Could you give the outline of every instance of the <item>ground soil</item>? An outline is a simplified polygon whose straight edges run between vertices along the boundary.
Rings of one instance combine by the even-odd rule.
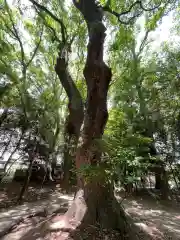
[[[128,236],[122,236],[116,231],[101,229],[98,225],[85,227],[81,226],[76,228],[75,225],[64,217],[64,213],[72,203],[73,199],[73,194],[65,195],[58,184],[47,185],[42,188],[31,184],[31,185],[22,205],[17,205],[15,199],[16,201],[19,191],[19,183],[13,183],[12,185],[1,187],[0,194],[0,206],[1,210],[0,215],[0,239],[5,240],[28,240],[43,239],[56,240],[54,239],[65,240],[71,239],[78,240],[86,240],[84,239],[94,240],[103,239],[101,240],[128,239]],[[173,201],[162,202],[157,198],[143,193],[131,195],[125,197],[124,193],[119,193],[117,197],[123,206],[128,218],[132,220],[133,224],[132,226],[135,230],[138,239],[151,240],[157,239],[162,240],[171,239],[180,240],[180,206]],[[12,222],[11,227],[7,228],[7,231],[3,231],[3,222],[7,221]]]

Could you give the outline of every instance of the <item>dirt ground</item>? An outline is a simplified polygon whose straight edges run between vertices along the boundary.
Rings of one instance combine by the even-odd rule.
[[[143,237],[142,239],[146,239],[173,240],[180,240],[180,207],[179,203],[171,200],[165,201],[160,200],[159,198],[155,196],[143,194],[138,195],[138,194],[131,195],[124,197],[124,195],[120,194],[120,200],[127,214],[132,218],[135,225],[140,231]]]
[[[5,183],[0,183],[0,209],[5,208],[7,208],[18,205],[17,204],[17,199],[20,193],[21,187],[22,187],[22,183],[20,182],[10,182],[10,183],[3,184]],[[39,185],[36,183],[31,183],[29,187],[28,186],[28,190],[25,195],[23,202],[33,202],[41,199],[47,199],[55,190],[59,188],[59,185],[57,184],[52,183],[47,185],[48,184],[44,184],[42,188],[42,186],[40,183]]]
[[[25,199],[22,205],[17,205],[16,201],[19,191],[19,183],[13,183],[12,185],[0,187],[0,239],[5,240],[35,240],[46,239],[53,240],[57,239],[62,240],[86,240],[84,239],[94,240],[103,239],[101,240],[126,239],[126,236],[122,237],[115,231],[110,232],[105,229],[101,229],[97,226],[89,226],[85,229],[77,229],[74,231],[69,232],[66,228],[68,224],[66,219],[63,214],[71,204],[73,199],[73,194],[63,194],[58,184],[47,185],[42,188],[31,184]],[[180,240],[180,207],[172,201],[166,202],[159,201],[155,198],[144,195],[125,196],[119,193],[118,197],[128,217],[134,221],[132,227],[136,229],[138,239],[151,240],[159,239],[160,240]]]

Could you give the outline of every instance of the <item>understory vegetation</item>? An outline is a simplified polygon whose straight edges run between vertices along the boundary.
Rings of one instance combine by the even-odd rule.
[[[180,176],[180,27],[180,4],[178,0],[129,1],[121,0],[54,0],[50,1],[36,0],[17,1],[5,0],[0,0],[0,171],[1,185],[16,181],[22,181],[16,201],[20,204],[26,197],[29,185],[33,180],[36,186],[51,182],[51,184],[59,184],[60,191],[75,191],[74,205],[69,208],[67,216],[87,225],[97,225],[107,229],[111,228],[125,235],[128,231],[129,224],[124,212],[115,195],[122,191],[130,194],[143,190],[150,191],[154,188],[160,200],[179,200]]]

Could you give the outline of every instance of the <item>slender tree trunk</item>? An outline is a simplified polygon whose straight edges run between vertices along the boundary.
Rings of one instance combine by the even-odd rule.
[[[18,202],[21,202],[23,198],[23,197],[26,192],[28,188],[32,172],[33,158],[33,157],[31,154],[29,157],[29,163],[30,161],[29,165],[26,175],[26,177],[22,188],[18,199]]]
[[[165,200],[167,200],[169,198],[170,194],[168,180],[168,176],[166,171],[163,167],[162,177],[161,188],[162,199]]]
[[[162,162],[158,161],[157,163],[156,161],[154,168],[153,166],[155,177],[155,189],[160,190],[161,190],[162,193],[164,188],[168,188],[168,186],[165,186],[167,182],[166,181],[163,177],[165,176],[164,173],[165,171],[164,166]],[[156,157],[157,155],[157,153],[154,143],[151,143],[150,146],[150,152],[151,156]],[[151,138],[152,139],[153,139],[153,135],[152,133],[148,133],[148,129],[147,131],[147,135],[146,136]]]
[[[72,164],[73,162],[71,158],[71,154],[70,153],[71,149],[69,145],[71,143],[71,139],[74,139],[73,145],[77,145],[78,140],[80,132],[80,130],[83,120],[84,114],[84,110],[83,103],[81,95],[68,71],[68,63],[65,57],[62,53],[63,52],[59,52],[59,56],[58,56],[55,68],[55,70],[59,78],[61,83],[65,90],[69,100],[68,108],[69,112],[69,114],[67,117],[65,127],[65,140],[64,157],[65,155],[64,162],[64,174],[63,183],[62,185],[68,187],[69,186],[70,170],[72,168]],[[64,52],[66,47],[67,46],[64,46]]]
[[[159,168],[156,168],[155,173],[155,188],[156,190],[160,190],[161,188],[161,174],[159,170],[157,169]]]
[[[69,182],[71,177],[71,173],[70,171],[72,167],[72,160],[70,152],[70,148],[69,144],[70,146],[69,135],[68,137],[66,133],[65,135],[64,151],[64,155],[63,172],[63,178],[62,185],[61,185],[63,189],[65,189],[68,193],[69,187]]]
[[[33,148],[33,149],[28,152],[29,156],[29,166],[27,171],[25,180],[19,196],[18,201],[19,202],[21,202],[23,197],[26,192],[28,188],[32,173],[32,169],[34,158],[34,154],[36,146],[36,143]],[[35,142],[35,139],[34,140]]]
[[[60,123],[59,114],[56,121],[57,121],[57,124],[56,129],[52,144],[51,148],[51,152],[53,152],[52,163],[51,161],[51,166],[52,172],[51,170],[52,176],[54,176],[55,168],[56,170],[57,161],[57,157],[54,153],[56,152],[56,145],[58,138],[60,130],[60,125],[59,125]]]

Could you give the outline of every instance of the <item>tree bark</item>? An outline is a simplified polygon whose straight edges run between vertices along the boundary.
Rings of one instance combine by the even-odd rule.
[[[91,177],[87,182],[84,175],[79,171],[84,165],[96,168],[101,167],[102,164],[101,159],[101,151],[94,144],[94,139],[101,139],[104,132],[104,129],[108,118],[107,103],[107,94],[112,75],[111,70],[103,61],[103,49],[106,29],[102,21],[102,13],[96,4],[94,0],[83,0],[77,1],[73,0],[75,7],[82,13],[87,24],[89,36],[89,42],[87,48],[87,57],[84,72],[87,88],[87,105],[84,118],[83,127],[83,131],[79,140],[79,144],[76,155],[76,166],[77,172],[78,190],[72,207],[68,210],[67,215],[70,219],[73,216],[76,221],[86,224],[95,224],[98,222],[102,227],[118,229],[116,228],[122,228],[122,224],[124,224],[124,220],[120,223],[121,218],[115,207],[116,203],[112,186],[106,180],[105,173],[99,174],[95,177]],[[111,221],[109,218],[111,215]]]
[[[70,182],[71,174],[70,170],[72,169],[73,162],[72,164],[72,158],[70,152],[70,143],[69,138],[71,137],[67,135],[69,135],[66,131],[65,135],[64,139],[65,139],[64,147],[63,152],[64,150],[64,154],[63,171],[63,179],[61,187],[68,192],[69,190],[70,185],[69,187]]]
[[[159,167],[155,168],[155,188],[156,190],[160,190],[161,188],[161,173],[158,169],[158,168]]]
[[[62,185],[66,188],[70,187],[69,186],[70,170],[71,170],[73,161],[69,158],[71,158],[70,150],[71,150],[69,145],[71,144],[73,145],[77,145],[78,140],[80,132],[80,129],[83,121],[84,115],[84,108],[82,99],[81,95],[68,71],[68,62],[60,50],[57,60],[55,68],[55,70],[59,78],[62,85],[65,90],[69,100],[68,106],[69,114],[67,117],[65,125],[65,137],[64,158],[64,174],[63,181]],[[64,52],[66,47],[67,46],[64,46]]]
[[[34,157],[34,151],[30,153],[29,154],[29,166],[27,170],[26,177],[22,188],[19,196],[17,201],[20,202],[22,201],[23,197],[26,192],[28,188],[32,172],[32,169]]]

